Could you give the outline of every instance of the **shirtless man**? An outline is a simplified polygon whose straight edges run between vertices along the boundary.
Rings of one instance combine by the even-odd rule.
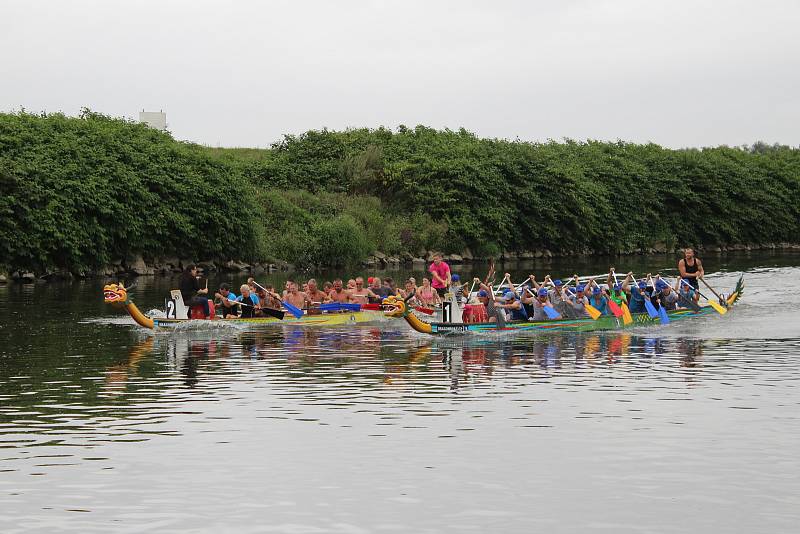
[[[340,278],[333,281],[333,288],[329,294],[327,302],[347,303],[352,302],[350,291],[344,289],[343,282]]]
[[[286,294],[284,300],[298,308],[305,308],[307,300],[307,295],[304,293],[299,291],[298,284],[292,280],[287,280],[287,289]]]
[[[367,304],[370,298],[375,299],[378,297],[371,289],[364,287],[364,281],[363,277],[358,276],[355,280],[355,290],[351,291],[351,295],[352,301],[361,304]]]
[[[319,290],[316,280],[312,278],[308,280],[307,285],[307,290],[306,295],[310,306],[314,306],[315,307],[322,303],[326,301],[327,296],[324,292]]]

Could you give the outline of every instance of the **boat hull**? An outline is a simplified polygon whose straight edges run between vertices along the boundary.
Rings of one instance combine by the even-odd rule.
[[[250,318],[208,319],[189,319],[153,318],[153,329],[174,328],[183,324],[218,324],[251,325],[255,326],[264,325],[291,325],[314,326],[338,326],[386,321],[381,312],[371,311],[357,311],[359,312],[325,313],[313,315],[303,315],[300,319],[289,315],[282,319],[270,317]]]
[[[659,324],[659,318],[652,318],[646,313],[632,315],[633,321],[630,325],[624,325],[622,319],[611,316],[601,316],[597,321],[590,318],[578,319],[565,319],[534,322],[527,321],[507,322],[501,328],[495,323],[431,323],[431,334],[444,334],[502,332],[525,331],[548,332],[586,332],[612,330]],[[717,313],[709,306],[704,306],[697,312],[685,309],[668,312],[668,316],[671,322]]]

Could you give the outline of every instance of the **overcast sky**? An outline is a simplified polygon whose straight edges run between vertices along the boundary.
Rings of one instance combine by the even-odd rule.
[[[115,116],[138,117],[139,110],[164,111],[174,137],[216,146],[267,146],[283,135],[326,127],[332,129],[423,124],[438,128],[466,128],[484,136],[535,141],[560,138],[647,141],[673,147],[747,144],[760,140],[800,146],[800,1],[609,0],[489,1],[284,1],[0,0],[0,109],[77,113],[84,107]]]

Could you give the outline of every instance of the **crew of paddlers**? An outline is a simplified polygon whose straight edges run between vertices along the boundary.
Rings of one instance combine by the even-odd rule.
[[[485,321],[541,321],[563,318],[580,318],[589,316],[590,312],[611,315],[623,305],[632,313],[644,313],[649,306],[671,310],[681,307],[696,307],[700,295],[698,281],[704,274],[701,261],[695,257],[692,249],[686,249],[678,265],[679,276],[672,282],[650,274],[637,280],[630,272],[620,279],[612,267],[606,277],[580,277],[576,275],[567,279],[554,279],[547,275],[540,281],[532,274],[521,283],[513,284],[509,272],[498,285],[494,283],[494,269],[492,265],[486,278],[463,282],[440,255],[435,255],[428,269],[431,277],[423,277],[419,286],[415,278],[409,278],[399,287],[391,277],[358,277],[347,280],[337,279],[320,284],[313,278],[303,282],[288,279],[280,293],[271,285],[262,285],[252,278],[235,290],[223,282],[213,295],[217,312],[224,317],[257,317],[273,315],[272,311],[285,307],[304,310],[310,314],[332,303],[371,305],[379,304],[390,295],[403,297],[411,307],[435,309],[446,301],[462,309],[479,306],[484,310],[481,314],[466,313],[463,317],[464,322]],[[196,266],[189,265],[182,275],[180,289],[184,302],[189,306],[202,306],[205,315],[209,315],[209,290],[200,286]]]

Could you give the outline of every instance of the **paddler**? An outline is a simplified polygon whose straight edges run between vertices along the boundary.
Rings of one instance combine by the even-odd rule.
[[[571,314],[579,318],[584,318],[589,316],[585,306],[588,302],[588,300],[585,296],[585,285],[576,285],[575,292],[573,293],[567,292],[567,298],[565,302],[570,306],[572,310]],[[577,276],[576,274],[575,280],[577,284]]]
[[[252,292],[250,286],[247,284],[241,284],[240,289],[241,295],[234,300],[242,304],[240,316],[242,318],[252,318],[256,316],[256,310],[260,309],[260,301],[254,292]]]
[[[677,292],[672,289],[670,285],[658,277],[655,283],[655,285],[660,305],[664,307],[668,311],[674,310],[677,308],[678,298]]]
[[[680,287],[676,288],[679,294],[679,302],[681,300],[692,301],[696,303],[699,301],[699,292],[692,287],[689,279],[678,277],[676,284]],[[682,303],[681,303],[682,307],[687,307]]]
[[[651,297],[647,293],[647,285],[645,280],[636,281],[633,277],[633,273],[629,272],[624,281],[622,286],[622,290],[630,295],[629,308],[630,314],[639,313],[644,313],[646,309],[643,299]],[[631,282],[635,282],[632,286]]]
[[[589,304],[599,311],[600,311],[602,315],[613,315],[608,305],[608,298],[603,290],[599,285],[595,283],[594,279],[590,278],[587,286],[592,287],[591,291],[591,295],[588,299]]]
[[[232,292],[230,290],[230,286],[226,283],[221,283],[218,290],[215,294],[215,299],[219,299],[222,305],[221,312],[222,317],[226,318],[229,316],[237,317],[237,309],[236,300],[237,296]]]
[[[549,298],[549,293],[546,287],[541,286],[533,292],[527,288],[524,290],[531,296],[527,298],[523,298],[523,302],[528,306],[531,312],[531,320],[536,321],[542,321],[549,320],[549,316],[545,313],[544,308],[546,306],[554,307]]]
[[[316,280],[312,278],[307,281],[307,288],[306,297],[309,307],[317,307],[327,299],[327,295],[323,291],[319,290],[318,285]]]
[[[678,268],[680,277],[687,280],[695,290],[699,290],[699,284],[698,279],[704,277],[704,271],[701,260],[696,258],[694,249],[690,247],[684,248],[684,256],[678,263]]]
[[[190,308],[196,305],[200,305],[203,307],[204,319],[209,317],[208,288],[200,288],[198,277],[198,271],[197,266],[193,264],[189,264],[183,271],[179,284],[179,288],[183,299],[184,305]]]
[[[566,299],[564,292],[564,285],[561,279],[552,280],[549,275],[545,277],[545,282],[548,282],[552,285],[548,292],[548,297],[554,309],[563,317],[570,317],[569,313],[572,311],[565,301]]]
[[[615,302],[619,307],[623,303],[628,304],[629,297],[623,289],[623,285],[616,280],[614,267],[611,267],[607,279],[607,284],[609,289],[608,294],[609,298]]]
[[[290,304],[300,309],[306,308],[307,303],[307,298],[306,294],[300,291],[297,282],[291,279],[287,281],[287,288],[284,300]]]
[[[342,279],[336,279],[333,281],[333,285],[332,289],[328,295],[328,302],[343,303],[348,303],[352,302],[351,294],[348,290],[344,289],[344,287]]]
[[[524,307],[513,289],[511,290],[507,290],[504,294],[504,303],[495,303],[495,307],[501,310],[505,310],[509,320],[518,321],[524,321],[528,319],[528,317]]]
[[[367,304],[370,298],[377,299],[377,295],[373,293],[371,289],[364,287],[364,278],[360,276],[355,279],[355,289],[351,291],[351,297],[353,302],[361,304]]]

